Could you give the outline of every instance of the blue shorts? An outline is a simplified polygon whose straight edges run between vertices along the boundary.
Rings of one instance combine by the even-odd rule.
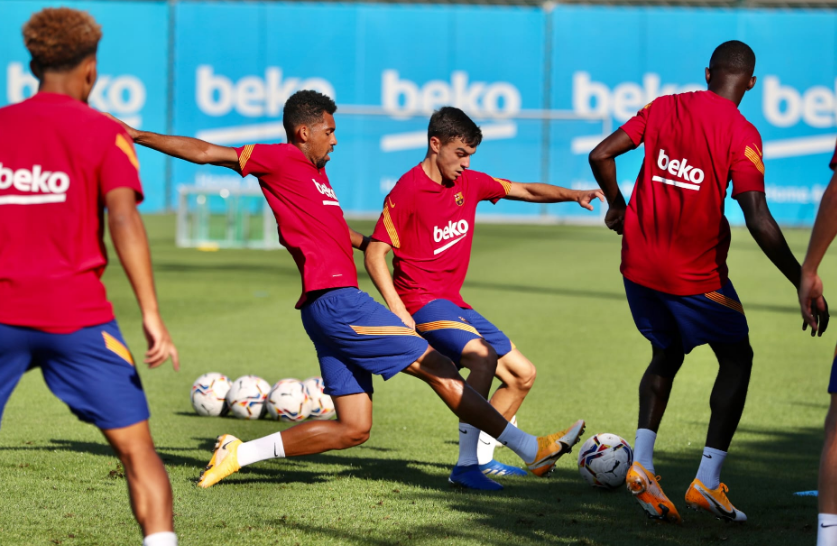
[[[334,396],[373,392],[372,374],[380,375],[386,380],[401,372],[425,353],[429,344],[400,320],[397,316],[364,292],[356,288],[338,288],[325,293],[301,308],[301,317],[305,329],[315,346],[325,387],[324,393]]]
[[[828,389],[828,393],[833,394],[837,394],[837,348],[835,351],[835,355],[832,362],[832,366],[829,385]]]
[[[424,338],[428,340],[433,348],[449,358],[459,367],[462,352],[466,344],[472,340],[482,338],[492,346],[499,357],[503,356],[508,353],[514,348],[512,343],[504,333],[473,309],[461,308],[445,298],[431,301],[412,315],[416,323],[416,329]]]
[[[127,427],[149,419],[149,411],[138,373],[115,320],[104,324],[84,328],[68,334],[52,334],[29,328],[0,324],[0,414],[23,373],[32,368],[39,367],[50,390],[67,405],[80,420],[91,423],[103,430]]]
[[[639,285],[625,278],[624,283],[627,297],[635,323],[640,332],[656,347],[665,349],[680,335],[684,351],[687,355],[695,347],[709,343],[735,343],[741,341],[747,337],[749,330],[743,308],[730,280],[720,290],[703,294],[688,296],[678,296],[665,293]]]

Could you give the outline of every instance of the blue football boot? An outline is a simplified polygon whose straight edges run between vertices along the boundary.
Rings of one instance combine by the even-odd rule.
[[[484,475],[480,469],[480,465],[457,466],[454,467],[449,478],[449,482],[455,485],[470,489],[491,491],[502,490],[503,486]]]
[[[492,460],[485,464],[479,465],[479,468],[482,473],[487,476],[494,476],[498,477],[503,476],[526,476],[527,472],[520,468],[501,463],[495,460]]]

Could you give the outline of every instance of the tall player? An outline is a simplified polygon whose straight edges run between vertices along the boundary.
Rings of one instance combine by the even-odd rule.
[[[798,292],[801,310],[804,320],[803,329],[810,325],[813,333],[822,334],[828,323],[818,324],[817,320],[827,309],[823,297],[823,285],[817,271],[826,251],[837,234],[837,149],[830,163],[831,169],[835,171],[823,196],[812,233],[806,257],[802,266],[802,276]],[[817,546],[837,546],[837,352],[833,360],[828,392],[832,396],[825,423],[825,440],[820,463],[818,493],[819,514]]]
[[[174,546],[178,541],[173,531],[172,494],[165,468],[155,451],[148,425],[149,411],[132,356],[124,342],[100,278],[107,264],[103,233],[103,208],[107,208],[112,240],[138,300],[149,347],[144,362],[155,368],[171,357],[176,370],[178,355],[159,313],[146,234],[136,204],[143,198],[136,157],[130,137],[119,125],[85,104],[97,78],[96,55],[102,29],[88,13],[66,8],[46,9],[34,14],[23,28],[24,42],[32,57],[30,67],[40,82],[37,95],[21,103],[0,109],[0,412],[23,374],[30,368],[39,367],[49,388],[81,419],[100,428],[126,469],[131,506],[144,535],[144,546]]]
[[[290,252],[302,275],[302,294],[296,306],[300,310],[303,324],[316,349],[326,392],[333,397],[338,420],[303,423],[263,438],[245,443],[230,435],[222,435],[199,485],[207,488],[246,465],[268,459],[304,455],[352,447],[367,441],[372,423],[372,373],[388,379],[401,371],[426,381],[460,419],[497,436],[525,461],[535,475],[547,475],[559,457],[571,449],[567,430],[539,439],[512,426],[460,377],[455,367],[395,315],[359,289],[351,248],[365,249],[368,240],[347,226],[337,197],[324,170],[336,143],[334,113],[337,107],[329,97],[308,89],[293,94],[284,106],[283,121],[288,144],[249,145],[238,148],[222,147],[192,138],[162,135],[128,129],[135,142],[194,163],[224,166],[244,176],[255,175],[277,220],[280,240]]]
[[[469,264],[477,205],[481,201],[507,199],[541,203],[574,202],[591,211],[590,201],[596,198],[604,200],[601,190],[571,190],[546,184],[521,184],[470,170],[470,160],[482,140],[482,131],[461,109],[444,106],[430,117],[428,132],[428,147],[425,159],[401,177],[385,200],[383,212],[377,224],[365,257],[366,268],[391,310],[408,326],[415,329],[436,349],[458,365],[470,369],[467,383],[487,399],[494,375],[502,382],[491,398],[491,405],[507,419],[512,419],[532,386],[536,375],[535,366],[514,346],[506,335],[464,301],[460,294]],[[467,423],[459,423],[459,458],[448,479],[453,483],[473,489],[496,490],[503,486],[486,476],[519,475],[526,472],[493,460],[494,439]],[[392,250],[394,254],[394,277],[390,274],[385,257]],[[574,442],[582,431],[583,420],[573,425]]]
[[[680,515],[658,485],[653,464],[653,447],[675,377],[687,354],[696,346],[709,344],[718,359],[719,369],[710,398],[711,416],[703,455],[696,477],[686,491],[687,506],[705,510],[721,519],[743,522],[747,516],[732,505],[720,480],[721,468],[744,407],[753,358],[744,310],[729,278],[726,259],[730,243],[730,227],[724,215],[724,199],[731,179],[733,196],[742,208],[748,229],[765,254],[795,287],[800,285],[800,267],[768,209],[765,197],[761,136],[737,109],[745,93],[754,87],[755,54],[741,41],[728,41],[715,48],[705,75],[709,90],[659,97],[591,151],[589,164],[610,205],[605,221],[609,228],[624,236],[621,267],[626,293],[637,328],[652,344],[652,360],[640,383],[639,420],[635,446],[635,461],[627,476],[628,487],[650,517],[680,523]],[[614,158],[645,143],[645,156],[629,206],[618,188]],[[828,313],[819,313],[824,328]]]

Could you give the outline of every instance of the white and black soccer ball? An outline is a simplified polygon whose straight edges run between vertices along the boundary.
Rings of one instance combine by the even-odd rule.
[[[233,383],[227,395],[227,403],[230,409],[230,413],[238,418],[245,419],[259,419],[266,412],[265,402],[270,391],[270,384],[260,377],[253,375],[246,375],[236,379]]]
[[[330,396],[324,393],[324,383],[322,378],[318,376],[314,376],[306,379],[302,383],[306,389],[311,402],[311,407],[310,418],[316,420],[325,420],[332,419],[336,414],[333,401]]]
[[[210,372],[202,375],[196,379],[191,388],[191,402],[194,409],[199,415],[206,416],[223,416],[230,410],[226,402],[226,396],[231,387],[231,382],[225,375],[215,372]]]
[[[298,422],[307,418],[311,412],[311,400],[304,384],[296,379],[284,379],[277,382],[270,391],[267,400],[267,409],[271,417],[278,420],[292,422]]]
[[[586,441],[580,449],[578,461],[579,473],[591,486],[609,489],[613,489],[619,487],[625,483],[626,474],[633,463],[633,450],[626,440],[617,435],[609,433],[595,434]]]

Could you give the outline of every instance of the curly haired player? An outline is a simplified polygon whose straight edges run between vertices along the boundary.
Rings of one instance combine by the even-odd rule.
[[[164,466],[155,451],[148,424],[148,406],[132,356],[124,342],[100,278],[106,266],[103,213],[106,207],[112,239],[138,300],[149,347],[144,360],[153,369],[171,357],[177,370],[178,354],[158,311],[147,238],[136,204],[143,198],[137,159],[130,136],[118,124],[85,104],[97,79],[97,47],[103,32],[90,14],[70,8],[46,9],[34,14],[23,28],[24,42],[32,57],[30,65],[40,84],[37,95],[21,103],[0,108],[0,412],[26,370],[39,366],[49,388],[82,420],[98,426],[125,466],[132,509],[145,537],[143,546],[176,546],[177,539],[173,531],[172,492]]]

